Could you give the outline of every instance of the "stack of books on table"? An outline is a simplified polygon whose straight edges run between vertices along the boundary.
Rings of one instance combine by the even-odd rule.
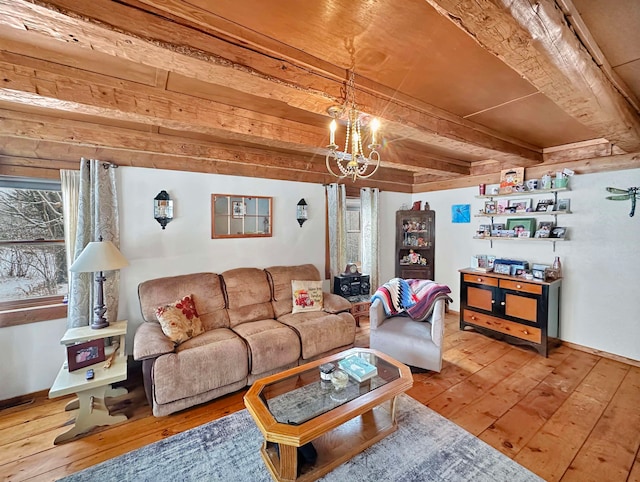
[[[352,355],[342,360],[338,363],[340,368],[347,373],[358,382],[362,382],[371,378],[378,374],[377,367],[373,365],[356,355]]]

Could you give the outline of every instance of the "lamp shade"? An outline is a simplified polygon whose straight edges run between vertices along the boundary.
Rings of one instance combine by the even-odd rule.
[[[89,243],[70,267],[70,271],[75,272],[94,272],[114,270],[122,268],[129,264],[115,245],[110,241],[95,241]]]

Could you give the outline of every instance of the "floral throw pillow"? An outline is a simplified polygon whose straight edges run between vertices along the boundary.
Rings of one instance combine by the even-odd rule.
[[[292,280],[292,299],[293,307],[292,312],[295,313],[315,311],[321,311],[323,307],[323,300],[322,281],[314,281]]]
[[[156,308],[156,315],[166,336],[170,338],[174,343],[179,344],[204,332],[204,328],[196,310],[195,305],[191,296],[186,296],[174,303]]]

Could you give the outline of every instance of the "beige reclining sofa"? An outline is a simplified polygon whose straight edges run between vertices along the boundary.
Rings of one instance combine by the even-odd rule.
[[[142,362],[146,395],[155,416],[163,416],[205,402],[250,385],[257,379],[351,347],[354,343],[356,322],[350,312],[351,304],[345,299],[330,293],[323,293],[323,311],[293,313],[291,280],[321,280],[320,274],[313,264],[296,266],[280,266],[263,269],[239,268],[219,273],[197,273],[149,280],[139,284],[138,293],[144,323],[139,326],[134,337],[134,359]],[[176,346],[164,333],[156,317],[156,309],[191,294],[205,332]]]

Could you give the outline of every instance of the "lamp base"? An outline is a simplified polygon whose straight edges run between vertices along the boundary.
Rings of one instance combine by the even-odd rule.
[[[109,322],[105,320],[103,322],[100,320],[94,320],[93,322],[92,320],[91,327],[93,329],[101,329],[105,328],[109,326]]]

